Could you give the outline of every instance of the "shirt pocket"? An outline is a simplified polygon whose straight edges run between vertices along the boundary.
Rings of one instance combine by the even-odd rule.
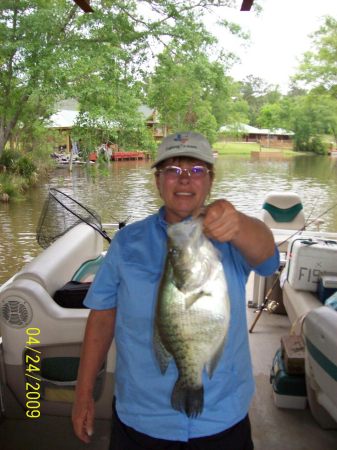
[[[138,333],[143,333],[148,334],[152,326],[158,289],[161,277],[161,270],[150,269],[141,264],[129,263],[125,263],[121,265],[120,282],[118,290],[118,311],[121,321],[130,331],[134,336]]]

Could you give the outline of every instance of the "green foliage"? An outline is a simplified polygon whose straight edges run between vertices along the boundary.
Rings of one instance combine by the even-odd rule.
[[[149,81],[148,94],[148,101],[150,105],[154,106],[158,109],[161,121],[167,125],[172,131],[195,130],[204,133],[213,143],[216,137],[217,132],[228,116],[228,104],[234,111],[231,95],[234,89],[232,80],[226,76],[223,66],[219,60],[211,62],[205,54],[203,48],[196,48],[194,41],[189,48],[186,44],[183,48],[174,48],[168,47],[158,58],[158,64],[153,75]]]
[[[203,2],[182,2],[177,0],[146,2],[147,10],[141,10],[139,3],[132,0],[118,1],[111,0],[91,2],[96,12],[84,15],[74,2],[66,0],[2,0],[0,11],[0,92],[0,154],[9,140],[23,142],[28,150],[35,148],[38,125],[51,115],[53,106],[57,100],[71,96],[78,98],[83,111],[90,112],[93,116],[98,117],[95,110],[98,105],[102,111],[108,111],[107,117],[124,124],[126,120],[121,120],[121,115],[130,113],[135,98],[140,98],[139,83],[146,69],[145,61],[152,57],[151,44],[156,41],[171,39],[181,43],[193,35],[196,42],[210,42],[211,38],[202,33],[201,21],[202,13],[209,5],[219,6],[231,4],[230,0]],[[126,107],[132,99],[128,112]]]
[[[15,170],[16,164],[21,155],[20,152],[11,150],[6,150],[1,154],[0,155],[0,165],[6,166],[6,170],[14,172]]]
[[[277,87],[271,85],[267,83],[262,79],[249,74],[240,84],[240,91],[243,99],[247,102],[248,106],[248,114],[249,124],[253,126],[259,126],[259,122],[264,121],[259,115],[263,107],[269,104],[276,104],[281,100],[281,95]]]
[[[327,151],[322,141],[322,134],[332,135],[337,144],[337,28],[337,19],[327,16],[324,18],[324,24],[312,36],[312,50],[305,53],[297,74],[293,79],[295,86],[304,85],[309,92],[295,97],[295,119],[298,131],[297,144],[298,148],[304,147],[319,154],[325,153]]]
[[[324,24],[313,36],[313,50],[305,54],[297,76],[293,80],[289,94],[282,97],[275,87],[267,85],[262,79],[251,76],[247,77],[241,85],[241,94],[249,106],[249,124],[266,128],[283,128],[295,132],[294,144],[297,151],[313,152],[317,154],[325,154],[327,150],[322,135],[333,136],[337,143],[337,99],[336,95],[337,77],[337,24],[335,19],[327,17]],[[311,91],[305,90],[304,86],[311,89]]]
[[[105,115],[100,116],[96,108],[96,115],[85,113],[80,113],[76,125],[72,131],[73,140],[80,142],[81,155],[86,158],[89,153],[93,151],[103,143],[116,144],[123,150],[140,150],[153,151],[155,144],[152,134],[146,127],[144,118],[135,107],[132,112],[128,112],[119,111],[118,115],[108,111],[100,112]],[[108,118],[111,113],[111,119]]]
[[[289,121],[291,128],[295,133],[295,149],[302,151],[310,151],[319,154],[324,154],[327,150],[322,140],[322,136],[327,133],[331,133],[331,131],[336,124],[337,115],[333,108],[337,106],[335,102],[328,96],[318,95],[314,92],[306,95],[297,97],[292,97],[288,102],[290,114]]]
[[[20,199],[23,192],[27,189],[29,185],[24,177],[17,175],[10,174],[4,173],[6,174],[0,174],[0,193],[1,199],[3,198],[2,194],[6,194],[6,197],[10,199],[10,200],[14,199]]]
[[[213,114],[209,111],[205,110],[203,113],[201,109],[197,111],[198,119],[196,123],[195,129],[202,133],[205,137],[206,136],[210,143],[214,143],[218,136],[218,124]]]
[[[56,65],[60,62],[59,53],[61,49],[57,42],[61,25],[58,21],[67,7],[66,2],[60,2],[60,14],[54,14],[55,3],[41,0],[28,2],[23,0],[6,0],[1,4],[0,15],[0,33],[1,39],[0,56],[1,68],[0,85],[2,96],[0,103],[0,154],[9,139],[19,139],[23,143],[24,137],[20,135],[29,129],[33,129],[38,122],[49,113],[48,105],[52,105],[56,91],[56,86],[59,80],[58,74],[63,71],[53,72]]]
[[[314,136],[311,141],[310,144],[310,151],[311,151],[316,154],[321,155],[327,154],[327,145],[322,142],[322,138],[318,136]]]
[[[314,153],[318,155],[327,155],[327,144],[323,143],[321,138],[318,136],[311,137],[306,134],[302,132],[297,132],[295,138],[295,146],[296,150],[304,152],[310,152]]]
[[[330,92],[336,99],[337,93],[337,19],[326,15],[323,25],[312,36],[313,46],[313,50],[305,53],[301,64],[299,70],[294,79],[304,81],[306,85],[310,88],[324,87],[324,90]]]
[[[29,180],[36,176],[37,172],[37,167],[36,165],[29,156],[20,154],[19,152],[10,150],[5,150],[0,156],[0,165],[6,166],[6,172],[19,175],[28,180]]]
[[[29,153],[29,156],[36,167],[39,175],[43,175],[48,173],[52,169],[55,167],[55,162],[50,156],[53,150],[52,145],[48,144],[44,141],[40,143],[36,143],[32,152]]]
[[[27,156],[23,156],[17,160],[15,170],[16,168],[17,173],[27,179],[32,179],[32,177],[36,176],[37,172],[37,168],[36,166],[31,159]]]
[[[280,128],[280,123],[281,123],[280,119],[281,115],[281,106],[278,102],[273,104],[266,104],[262,106],[258,116],[257,118],[257,122],[260,127],[265,128],[271,129],[276,128]]]
[[[156,145],[139,112],[140,103],[148,103],[159,111],[161,121],[170,127],[171,132],[186,129],[197,130],[205,134],[211,142],[215,141],[219,127],[225,124],[242,122],[269,128],[284,128],[296,131],[296,148],[321,153],[323,149],[321,134],[330,134],[337,142],[337,102],[336,98],[337,74],[337,24],[335,19],[327,16],[323,26],[313,35],[314,51],[306,54],[297,78],[313,89],[308,94],[294,84],[292,92],[283,99],[277,87],[266,84],[262,79],[250,76],[244,82],[236,83],[227,75],[227,70],[234,61],[233,55],[216,52],[215,39],[202,24],[203,11],[209,6],[230,5],[230,0],[202,2],[176,0],[145,2],[107,0],[103,2],[93,0],[94,14],[83,14],[74,2],[66,0],[2,0],[0,11],[0,153],[6,162],[2,164],[33,179],[34,164],[39,166],[44,159],[49,164],[47,139],[45,121],[52,114],[55,103],[62,98],[75,97],[80,105],[80,115],[72,136],[73,140],[80,140],[82,154],[92,151],[102,143],[111,142],[126,150],[143,149],[152,152]],[[246,40],[248,36],[235,24],[225,20],[223,27]],[[157,60],[153,60],[153,43],[159,43],[163,49]],[[17,164],[14,149],[21,149],[27,158]],[[156,67],[150,77],[150,62],[156,62]],[[3,151],[6,146],[10,148],[10,155]],[[145,3],[147,7],[146,12],[139,7]]]

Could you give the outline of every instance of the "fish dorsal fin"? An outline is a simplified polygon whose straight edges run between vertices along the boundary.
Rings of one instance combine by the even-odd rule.
[[[226,337],[224,337],[216,352],[210,361],[206,364],[205,368],[208,375],[209,379],[211,379],[215,370],[222,355],[226,340]]]

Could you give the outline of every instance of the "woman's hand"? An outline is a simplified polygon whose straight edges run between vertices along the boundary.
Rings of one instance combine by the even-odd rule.
[[[222,200],[217,200],[209,205],[205,210],[204,227],[204,232],[206,236],[221,242],[231,241],[237,237],[240,232],[240,229],[242,220],[241,213],[235,209],[235,208],[228,200],[220,199]]]
[[[240,212],[227,200],[222,199],[215,201],[206,207],[204,212],[204,232],[206,236],[222,243],[227,242],[231,242],[244,256],[253,267],[258,265],[273,255],[275,251],[275,243],[273,235],[270,229],[260,220]]]

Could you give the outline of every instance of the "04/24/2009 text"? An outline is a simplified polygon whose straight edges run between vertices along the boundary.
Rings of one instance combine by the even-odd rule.
[[[25,382],[26,398],[26,417],[34,419],[40,417],[40,388],[41,384],[40,371],[41,351],[33,346],[41,344],[39,338],[40,333],[40,329],[31,327],[32,328],[27,328],[26,333],[27,337],[25,349],[25,363],[26,365],[25,370],[26,384]]]

